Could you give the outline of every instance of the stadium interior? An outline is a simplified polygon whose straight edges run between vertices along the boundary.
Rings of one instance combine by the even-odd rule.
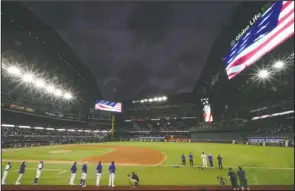
[[[228,80],[223,61],[215,59],[223,55],[229,49],[230,35],[224,38],[224,33],[236,34],[236,24],[225,29],[216,41],[207,60],[201,76],[196,85],[194,92],[175,95],[141,98],[137,100],[122,100],[123,110],[122,114],[114,114],[110,112],[99,111],[94,108],[95,100],[103,99],[94,79],[89,71],[56,32],[19,3],[8,2],[2,12],[2,69],[1,98],[2,146],[9,147],[76,142],[93,142],[113,139],[118,140],[147,137],[174,137],[170,141],[181,140],[197,139],[210,141],[215,140],[231,141],[235,140],[246,141],[253,137],[277,137],[293,140],[294,132],[294,36],[262,58],[254,65],[232,80]],[[204,121],[204,110],[206,103],[211,110],[211,117],[209,121]],[[22,140],[18,145],[14,143],[17,139]],[[236,14],[244,14],[239,9]],[[66,138],[59,142],[61,136]],[[112,132],[112,125],[116,127]]]
[[[217,185],[216,178],[230,175],[231,167],[236,171],[241,166],[246,169],[250,187],[270,185],[269,189],[284,190],[274,186],[294,186],[294,31],[290,37],[251,63],[245,64],[261,51],[247,53],[248,49],[270,33],[260,38],[257,31],[245,27],[256,13],[263,14],[269,10],[273,1],[265,2],[242,2],[235,10],[229,23],[222,24],[223,30],[217,37],[212,46],[192,91],[183,93],[167,94],[158,90],[143,97],[135,96],[131,99],[111,99],[104,95],[104,90],[99,84],[97,76],[70,45],[56,28],[52,27],[20,2],[6,1],[1,3],[1,126],[2,167],[6,176],[2,176],[2,185],[6,184],[3,190],[33,190],[44,189],[36,185],[41,172],[40,185],[49,190],[62,189],[79,190],[79,184],[74,184],[76,173],[82,174],[80,186],[84,187],[87,174],[87,190],[94,190],[103,185],[99,189],[114,190],[114,178],[116,170],[116,188],[126,190],[136,189],[129,174],[136,172],[140,175],[140,185],[138,179],[136,186],[143,185],[142,190],[171,190],[175,189],[159,189],[155,186],[176,186],[179,191],[190,185],[196,186]],[[28,167],[21,183],[17,183],[24,173],[17,163],[22,162]],[[230,73],[237,63],[244,66],[242,71]],[[102,173],[95,165],[112,165]],[[243,40],[248,33],[253,43],[246,46],[248,40]],[[34,187],[30,187],[38,164]],[[190,165],[182,159],[187,155]],[[188,190],[199,190],[191,186]],[[124,21],[116,18],[116,23]],[[207,166],[207,156],[211,167]],[[237,56],[232,61],[231,55]],[[216,187],[207,190],[218,190]],[[69,174],[71,180],[68,187]],[[17,176],[21,177],[14,183]],[[222,167],[223,156],[225,163]],[[212,160],[214,155],[214,168]]]

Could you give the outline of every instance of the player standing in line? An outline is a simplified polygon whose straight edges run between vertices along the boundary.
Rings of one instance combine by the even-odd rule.
[[[109,186],[115,187],[114,183],[115,179],[115,174],[116,168],[114,162],[115,161],[112,161],[110,166],[109,167],[109,174],[110,172],[109,179]]]
[[[184,165],[186,165],[186,161],[185,156],[184,154],[181,155],[182,165],[186,166]]]
[[[195,165],[193,163],[193,156],[191,152],[189,155],[190,166],[191,166]]]
[[[43,161],[40,161],[40,162],[37,167],[36,175],[34,180],[34,184],[37,185],[38,183],[39,178],[41,174],[42,170],[44,166]]]
[[[11,162],[8,162],[3,173],[2,181],[2,185],[4,185],[7,177],[8,175],[8,173],[12,166],[11,167]]]
[[[219,154],[217,158],[218,160],[218,165],[219,169],[223,169],[223,165],[222,161],[223,159],[220,154]]]
[[[20,184],[20,181],[25,171],[26,166],[26,162],[24,160],[21,164],[19,172],[19,176],[15,184],[18,185]]]
[[[203,151],[201,156],[202,160],[202,166],[203,168],[207,168],[208,167],[207,164],[207,157],[205,153]]]
[[[231,169],[233,168],[229,168],[229,170],[228,175],[231,182],[231,183],[233,190],[238,190],[237,176],[236,173]]]
[[[77,169],[77,164],[78,163],[74,162],[71,168],[71,175],[69,184],[72,185],[74,185],[74,180],[76,175]]]
[[[85,185],[86,182],[87,172],[88,167],[87,166],[87,162],[84,162],[82,168],[82,172],[80,184],[82,187],[86,187],[86,183]]]
[[[209,152],[208,158],[210,167],[213,168],[213,158],[211,154]]]
[[[240,186],[242,190],[247,189],[245,190],[250,190],[248,186],[246,175],[245,171],[242,169],[243,168],[239,166],[238,169],[237,174],[240,184]]]
[[[96,176],[96,186],[100,186],[100,180],[102,171],[102,167],[101,162],[100,160],[96,168],[97,173]]]

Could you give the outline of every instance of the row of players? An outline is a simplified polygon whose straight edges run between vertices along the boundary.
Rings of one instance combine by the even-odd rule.
[[[213,167],[213,157],[210,153],[208,156],[208,158],[207,156],[203,151],[201,155],[202,162],[202,166],[203,168],[207,168],[208,167],[207,163],[207,159],[208,159],[210,166],[211,167]],[[222,169],[223,167],[222,161],[223,159],[220,154],[217,156],[218,164],[219,169]],[[194,164],[193,156],[190,152],[188,156],[190,165],[193,166]],[[186,166],[186,158],[184,154],[182,154],[181,157],[182,165]]]
[[[112,161],[108,168],[109,172],[109,186],[111,187],[115,187],[115,177],[116,167],[114,161]],[[86,187],[86,181],[87,173],[88,169],[87,162],[84,162],[82,166],[82,173],[81,175],[80,184],[82,187]],[[41,175],[41,173],[44,167],[44,163],[41,160],[37,167],[36,171],[36,175],[34,180],[34,184],[38,184],[38,181]],[[18,185],[20,184],[20,180],[21,180],[25,172],[26,167],[26,163],[27,162],[23,161],[20,166],[18,179],[17,179],[15,184]],[[96,186],[100,186],[100,180],[102,172],[102,165],[100,160],[96,168]],[[76,176],[77,170],[77,164],[78,163],[74,162],[71,168],[70,185],[74,185],[74,181]],[[132,186],[137,186],[139,182],[139,178],[137,174],[133,172],[132,173],[128,175],[129,180],[132,184]],[[2,179],[2,185],[4,185],[8,175],[9,171],[12,167],[11,162],[8,162],[5,168]]]

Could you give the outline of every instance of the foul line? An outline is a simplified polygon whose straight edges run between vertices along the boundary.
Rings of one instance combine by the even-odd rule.
[[[163,162],[164,164],[164,162],[167,158],[167,156],[163,151],[162,153],[164,156],[164,158],[161,162],[154,165],[152,166],[155,167],[160,166]]]
[[[164,160],[159,164],[154,165],[148,164],[135,164],[137,165],[119,163],[115,166],[128,167],[171,167],[190,168],[199,168],[203,166],[199,165],[189,166],[190,165],[185,166],[176,164],[174,165],[161,165],[161,163],[162,163],[166,160],[167,156],[166,155],[165,160]],[[279,170],[294,170],[294,166],[293,168],[287,167],[269,167],[247,166],[243,166],[243,168],[254,169],[260,169]],[[71,161],[44,161],[45,163],[54,164],[68,164],[70,165],[74,163]],[[2,159],[2,161],[21,162],[24,160],[14,160]],[[48,169],[44,168],[43,170],[54,171],[64,171],[66,170],[54,169]],[[91,163],[87,165],[93,166],[96,166],[96,164]],[[227,168],[235,166],[236,165],[231,165],[233,166],[224,166],[224,168]],[[31,170],[37,170],[34,168],[25,168]],[[10,172],[13,172],[18,171],[19,169],[15,170]],[[28,160],[27,162],[34,162],[29,160]],[[109,165],[103,164],[103,166],[107,166]],[[212,168],[219,168],[216,166]],[[210,167],[207,168],[210,169]],[[82,164],[81,162],[80,164]]]
[[[58,175],[62,174],[68,171],[66,170],[64,170],[60,172],[59,171]]]
[[[42,171],[60,171],[63,172],[68,170],[53,169],[42,169]],[[36,170],[38,169],[32,168],[26,168],[26,170]],[[18,169],[14,170],[10,172],[15,172],[20,170]]]

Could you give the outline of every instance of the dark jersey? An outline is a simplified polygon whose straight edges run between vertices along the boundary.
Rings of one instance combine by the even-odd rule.
[[[222,158],[223,157],[219,156],[216,158],[218,159],[218,163],[222,163]]]
[[[246,174],[244,170],[239,170],[238,172],[237,170],[237,175],[239,179],[239,180],[243,181],[246,180]]]
[[[231,171],[228,172],[228,175],[231,181],[237,181],[237,176],[235,172],[231,170]]]
[[[134,175],[133,173],[131,178],[136,180],[139,181],[139,179],[138,175],[134,173]]]

